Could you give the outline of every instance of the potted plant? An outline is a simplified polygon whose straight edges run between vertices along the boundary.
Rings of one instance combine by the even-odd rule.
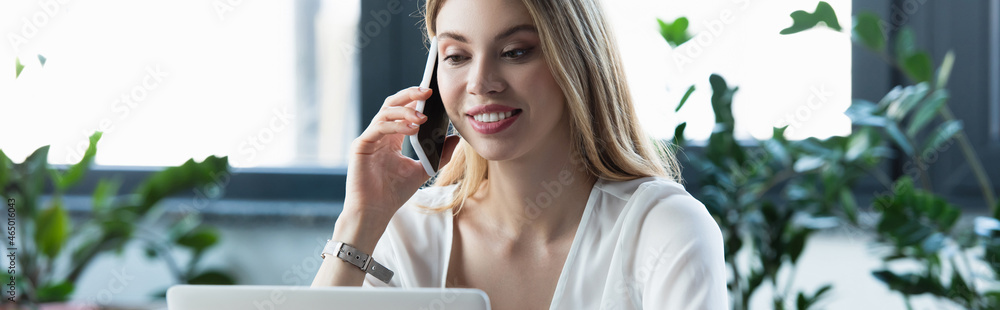
[[[199,163],[191,159],[179,166],[166,168],[152,174],[127,195],[118,193],[122,181],[112,178],[98,180],[92,196],[91,208],[82,221],[73,222],[63,199],[65,192],[78,184],[92,165],[102,133],[97,131],[89,139],[89,144],[81,161],[64,168],[54,167],[47,162],[49,146],[40,147],[20,163],[14,163],[0,148],[0,195],[8,218],[4,243],[8,277],[4,277],[3,298],[0,308],[9,309],[33,308],[52,309],[94,309],[96,304],[66,304],[77,285],[81,275],[99,254],[111,252],[121,252],[129,242],[142,242],[150,255],[166,262],[178,283],[214,284],[234,284],[233,278],[224,271],[199,269],[200,257],[218,241],[218,233],[212,228],[202,224],[198,213],[183,214],[179,217],[164,216],[165,210],[158,203],[169,196],[196,188],[217,186],[215,179],[228,172],[228,157],[209,156]],[[190,250],[191,257],[185,266],[178,265],[169,250],[176,246]],[[170,227],[165,233],[153,232],[147,227],[165,223]],[[17,76],[24,69],[18,59]],[[38,58],[44,65],[44,56]],[[47,185],[52,191],[46,192]]]

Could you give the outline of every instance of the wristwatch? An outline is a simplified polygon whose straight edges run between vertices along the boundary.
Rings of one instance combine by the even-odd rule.
[[[395,273],[374,260],[371,255],[367,254],[348,244],[341,242],[336,242],[329,239],[320,255],[324,260],[327,255],[335,255],[339,258],[358,267],[363,271],[373,276],[383,282],[388,284]]]

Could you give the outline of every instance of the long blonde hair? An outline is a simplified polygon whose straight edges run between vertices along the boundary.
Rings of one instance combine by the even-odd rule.
[[[611,181],[620,181],[652,176],[659,176],[680,182],[680,168],[671,148],[658,140],[650,139],[639,125],[613,33],[597,0],[522,0],[533,20],[541,41],[542,50],[554,78],[564,93],[570,117],[572,152],[589,174]],[[458,185],[451,201],[443,206],[426,208],[436,211],[443,211],[457,207],[474,194],[488,177],[487,160],[479,155],[463,138],[457,146],[449,163],[436,176],[432,186]],[[445,0],[426,0],[424,15],[428,38],[435,36],[436,17]]]

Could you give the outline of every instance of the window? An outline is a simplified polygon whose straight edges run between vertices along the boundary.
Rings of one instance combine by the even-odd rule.
[[[234,167],[343,166],[347,143],[356,133],[355,55],[339,51],[353,42],[359,15],[358,1],[309,0],[260,2],[219,0],[153,2],[118,0],[75,2],[46,0],[0,3],[0,28],[7,39],[0,52],[12,64],[16,55],[26,67],[19,78],[3,73],[0,83],[4,98],[0,103],[0,147],[17,162],[42,145],[51,144],[49,161],[60,165],[78,161],[92,132],[105,131],[95,163],[100,165],[131,166],[177,165],[192,157],[198,160],[210,155],[228,155]]]
[[[674,128],[679,122],[688,121],[685,137],[696,140],[706,140],[713,128],[714,119],[710,104],[711,90],[708,77],[716,72],[726,79],[730,87],[739,86],[733,107],[737,122],[737,135],[762,139],[771,137],[773,127],[789,125],[788,138],[825,137],[850,133],[850,120],[842,113],[851,103],[851,45],[849,31],[842,33],[816,29],[789,36],[780,35],[779,31],[793,24],[789,14],[797,10],[814,11],[818,1],[779,0],[774,1],[730,0],[716,2],[678,1],[624,0],[604,3],[616,31],[641,122],[655,136],[662,138],[672,137]],[[676,48],[671,48],[660,36],[656,18],[671,21],[679,17],[687,17],[690,21],[689,31],[694,38]],[[851,22],[851,0],[827,1],[833,6],[843,27],[849,29]],[[690,85],[696,85],[696,89],[683,109],[675,114],[674,109]]]

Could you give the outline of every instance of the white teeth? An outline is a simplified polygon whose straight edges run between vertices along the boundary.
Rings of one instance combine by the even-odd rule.
[[[490,113],[485,113],[472,116],[477,121],[487,123],[495,122],[503,120],[512,116],[514,111],[508,111],[510,112]]]

